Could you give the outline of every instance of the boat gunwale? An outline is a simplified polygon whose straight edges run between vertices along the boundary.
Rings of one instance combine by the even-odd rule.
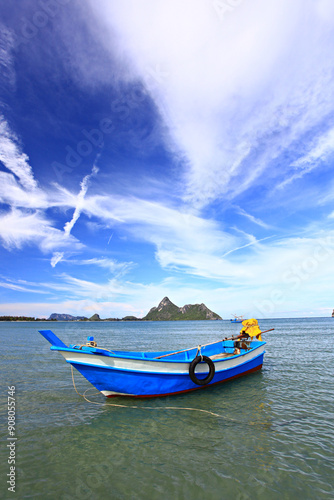
[[[51,346],[50,349],[61,352],[69,352],[86,355],[103,356],[110,358],[135,360],[147,362],[160,362],[170,364],[178,364],[191,363],[192,359],[182,359],[184,360],[176,359],[156,358],[140,357],[139,354],[144,354],[148,352],[143,351],[138,351],[138,356],[125,355],[117,354],[117,351],[112,353],[108,351],[104,352],[97,352],[92,349],[96,348],[90,348],[93,350],[83,350],[72,348],[66,347]],[[219,363],[240,357],[242,357],[252,352],[254,352],[261,347],[267,343],[264,341],[258,341],[256,346],[252,347],[246,351],[239,354],[232,354],[232,356],[212,359],[213,364],[220,362]],[[169,353],[169,351],[163,351],[158,355]],[[171,355],[173,352],[171,350]]]

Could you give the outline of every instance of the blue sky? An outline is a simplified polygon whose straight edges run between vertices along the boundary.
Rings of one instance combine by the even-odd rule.
[[[46,317],[55,312],[89,316],[96,312],[102,317],[143,316],[166,295],[177,305],[203,302],[226,320],[234,313],[252,317],[329,316],[334,306],[333,286],[334,264],[334,176],[334,3],[330,0],[248,0],[154,0],[99,0],[25,0],[19,3],[9,2],[0,5],[0,315],[10,314]]]

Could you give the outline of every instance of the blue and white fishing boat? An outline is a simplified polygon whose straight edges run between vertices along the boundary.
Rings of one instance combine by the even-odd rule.
[[[241,322],[245,319],[244,318],[243,316],[232,315],[235,317],[232,319],[230,319],[230,322],[237,323],[243,323]]]
[[[147,397],[165,396],[183,393],[218,384],[262,369],[265,342],[261,340],[249,340],[236,342],[234,338],[221,340],[210,344],[179,351],[149,352],[138,352],[102,349],[97,347],[93,337],[88,337],[86,345],[73,345],[67,346],[50,330],[39,331],[51,344],[51,350],[60,352],[67,362],[75,368],[94,386],[106,397],[120,396]]]

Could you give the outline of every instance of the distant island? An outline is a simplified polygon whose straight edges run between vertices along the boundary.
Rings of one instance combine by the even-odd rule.
[[[41,321],[50,321],[50,319],[40,318],[31,317],[21,316],[0,316],[0,321]]]
[[[123,321],[129,319],[127,318],[132,318],[136,321],[138,319],[133,316],[129,317],[125,317],[121,319],[117,318],[111,318],[101,319],[99,315],[96,313],[92,316],[90,318],[83,316],[73,316],[69,314],[66,314],[52,313],[48,319],[50,321]]]
[[[1,316],[0,321],[167,321],[190,320],[221,320],[222,318],[217,314],[212,311],[204,304],[190,304],[179,307],[172,303],[168,297],[164,297],[157,307],[152,307],[146,316],[142,318],[138,318],[134,316],[126,316],[122,318],[109,318],[101,319],[98,313],[96,313],[90,317],[80,316],[75,316],[63,313],[52,313],[48,319],[41,319],[32,317],[18,316]]]
[[[48,319],[50,321],[54,320],[55,321],[82,321],[80,320],[87,321],[88,319],[89,318],[82,316],[75,316],[68,314],[63,314],[65,313],[60,314],[56,313],[52,313]]]
[[[179,307],[172,303],[168,297],[165,297],[159,304],[157,307],[151,308],[147,315],[142,318],[138,318],[134,316],[126,316],[121,319],[117,318],[111,318],[101,319],[99,315],[95,314],[89,318],[81,316],[74,316],[67,314],[62,314],[54,313],[50,315],[49,320],[66,321],[165,321],[188,320],[222,320],[220,316],[209,309],[203,304],[195,304],[193,305],[189,304],[182,307]]]
[[[222,318],[217,314],[212,311],[204,304],[184,305],[183,307],[179,307],[172,303],[168,297],[165,297],[159,304],[157,307],[151,308],[148,314],[142,320],[163,321],[188,320],[221,320]]]

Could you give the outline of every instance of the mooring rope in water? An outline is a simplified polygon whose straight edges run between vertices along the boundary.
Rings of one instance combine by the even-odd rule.
[[[223,418],[223,416],[210,411],[196,408],[178,407],[170,406],[172,407],[154,407],[130,405],[126,405],[111,403],[106,403],[94,402],[88,399],[86,396],[87,391],[92,390],[89,388],[82,394],[79,393],[76,387],[74,379],[74,374],[73,367],[71,364],[71,370],[73,386],[77,394],[85,399],[89,403],[97,405],[119,407],[123,408],[127,408],[149,410],[179,410],[196,411],[205,413],[214,416]],[[91,395],[97,394],[101,394],[100,391],[96,391]]]

